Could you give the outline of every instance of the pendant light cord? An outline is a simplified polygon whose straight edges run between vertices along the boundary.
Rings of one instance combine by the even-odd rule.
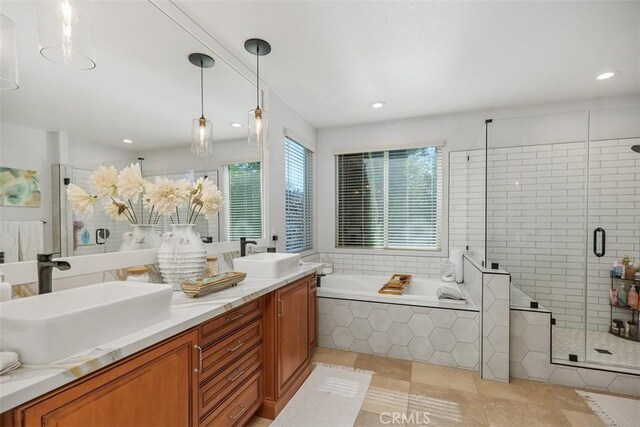
[[[259,52],[259,48],[260,46],[258,42],[256,49],[256,57],[257,67],[256,65],[257,71],[257,80],[256,89],[257,87],[256,96],[256,102],[258,110],[260,106],[259,97],[260,92],[259,87],[259,80],[260,82],[259,75],[259,56],[260,56]]]
[[[203,70],[204,64],[202,59],[200,59],[201,77],[201,118],[204,118],[204,110],[203,91]]]

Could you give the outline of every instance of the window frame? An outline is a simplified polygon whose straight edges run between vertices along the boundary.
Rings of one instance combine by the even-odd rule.
[[[302,253],[312,251],[316,248],[316,240],[314,228],[315,222],[315,152],[286,134],[284,140],[284,202],[285,241],[284,244],[286,253]],[[303,210],[307,210],[304,215],[303,226],[304,230],[301,240],[302,244],[294,245],[292,241],[292,236],[289,230],[289,216],[288,211],[290,200],[287,188],[290,182],[289,173],[289,163],[290,159],[289,148],[290,144],[294,144],[295,148],[302,150],[304,167],[302,180],[304,181],[304,195]]]
[[[260,226],[260,236],[243,236],[254,240],[263,238],[265,226],[264,219],[264,194],[263,171],[263,162],[260,160],[256,160],[252,161],[238,161],[231,163],[223,164],[224,188],[226,195],[224,210],[225,241],[238,242],[239,240],[233,240],[231,234],[231,220],[230,201],[231,193],[230,189],[231,183],[231,179],[229,170],[229,166],[245,164],[258,164],[259,170],[259,180],[258,184],[259,194],[259,203]]]
[[[448,208],[445,202],[447,197],[446,188],[445,152],[442,144],[414,145],[407,147],[369,147],[358,149],[340,150],[334,151],[334,201],[335,205],[334,224],[334,250],[346,253],[360,253],[364,252],[381,254],[392,252],[396,255],[433,256],[440,257],[448,252],[446,219]],[[389,179],[390,175],[389,166],[389,152],[418,149],[431,148],[436,149],[437,179],[436,186],[437,190],[436,209],[437,215],[436,226],[436,245],[431,247],[401,246],[389,245]],[[340,162],[341,156],[352,155],[372,156],[376,154],[383,156],[382,176],[383,188],[383,206],[382,213],[384,217],[382,236],[383,244],[379,246],[340,245],[338,244],[346,239],[343,235],[341,239],[340,198]]]

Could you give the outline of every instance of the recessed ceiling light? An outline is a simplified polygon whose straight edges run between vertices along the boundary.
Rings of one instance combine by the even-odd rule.
[[[371,107],[374,109],[378,109],[383,107],[385,104],[385,103],[381,101],[379,101],[371,103]]]
[[[132,144],[133,142],[133,140],[129,139],[123,139],[123,142],[127,144]]]
[[[612,71],[608,71],[601,74],[596,77],[597,80],[604,80],[609,79],[619,74],[619,71],[613,70]]]
[[[233,122],[232,124],[231,122],[231,126],[235,128],[241,128],[242,126],[242,124],[237,122]]]

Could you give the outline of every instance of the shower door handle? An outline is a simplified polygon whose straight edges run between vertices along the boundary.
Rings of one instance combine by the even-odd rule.
[[[594,230],[593,239],[593,252],[596,257],[603,257],[606,252],[606,233],[604,229],[599,227]],[[599,238],[600,240],[600,246],[599,243]]]

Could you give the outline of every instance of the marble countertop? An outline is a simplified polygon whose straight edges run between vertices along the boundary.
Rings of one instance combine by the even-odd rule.
[[[170,318],[151,326],[109,342],[90,350],[52,364],[36,366],[24,366],[0,377],[0,413],[7,411],[95,371],[202,323],[223,313],[282,287],[313,272],[323,264],[303,263],[298,271],[277,279],[265,279],[247,278],[235,287],[197,299],[189,298],[181,292],[174,292]]]

